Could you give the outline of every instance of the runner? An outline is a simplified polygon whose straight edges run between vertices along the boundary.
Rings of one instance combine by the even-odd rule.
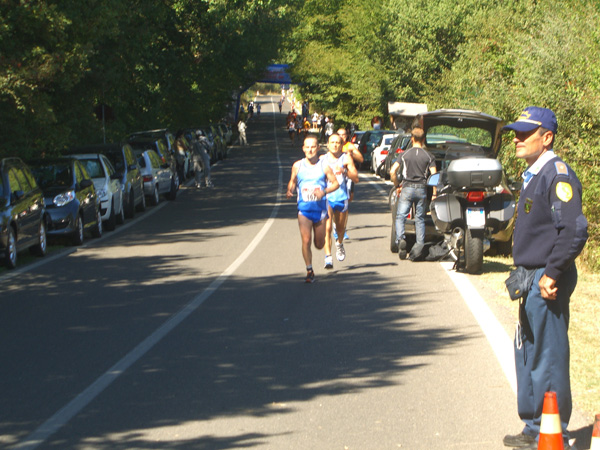
[[[340,188],[330,194],[327,195],[328,217],[326,224],[325,249],[325,269],[333,269],[333,262],[331,254],[332,248],[332,234],[334,225],[337,233],[336,244],[336,258],[340,261],[345,260],[345,251],[343,243],[348,212],[348,178],[357,184],[359,180],[358,174],[352,158],[349,154],[342,152],[342,139],[337,133],[330,136],[328,142],[328,153],[322,157],[323,165],[330,167],[335,175]]]
[[[304,139],[303,150],[306,157],[295,162],[292,168],[291,176],[287,189],[287,198],[291,198],[297,189],[298,220],[302,243],[302,253],[306,266],[307,273],[305,283],[314,283],[314,274],[312,263],[311,239],[314,230],[314,244],[316,249],[322,249],[325,244],[325,239],[327,212],[326,194],[335,191],[339,186],[338,182],[330,167],[320,162],[318,155],[318,138],[314,135],[309,135]]]
[[[353,143],[348,140],[348,133],[345,128],[341,128],[336,132],[342,139],[343,145],[342,152],[351,155],[355,163],[359,165],[364,162],[364,157],[358,149],[357,145]],[[347,180],[348,185],[347,186],[349,196],[348,200],[350,204],[353,200],[354,194],[354,182],[350,179]],[[349,239],[347,232],[348,226],[347,226],[349,214],[349,210],[346,214],[346,220],[344,226],[344,239]],[[337,232],[334,225],[333,235],[336,240],[337,238]]]

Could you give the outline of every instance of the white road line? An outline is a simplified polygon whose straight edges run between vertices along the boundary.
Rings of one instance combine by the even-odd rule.
[[[259,244],[273,224],[282,200],[282,169],[276,131],[275,114],[273,114],[276,155],[278,166],[278,187],[276,203],[269,218],[260,231],[248,246],[232,264],[200,294],[149,336],[76,397],[57,412],[22,441],[17,444],[13,449],[33,449],[40,445],[72,419],[77,414],[99,395],[122,374],[197,309],[229,278],[250,255]]]
[[[515,395],[516,393],[516,376],[514,358],[514,350],[512,341],[487,304],[469,280],[465,274],[452,270],[454,263],[450,262],[442,262],[441,264],[450,278],[453,282],[477,321],[489,342]]]

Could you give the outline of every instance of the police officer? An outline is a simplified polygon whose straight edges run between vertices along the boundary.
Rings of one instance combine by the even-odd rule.
[[[522,299],[519,310],[519,324],[515,338],[515,362],[516,366],[518,413],[525,426],[520,434],[504,436],[504,445],[521,449],[537,449],[545,392],[556,391],[565,449],[569,449],[567,426],[571,415],[572,405],[569,372],[569,349],[568,334],[570,297],[577,283],[577,270],[574,261],[583,248],[587,239],[587,221],[582,212],[582,186],[573,170],[552,151],[557,128],[557,118],[551,110],[538,107],[527,107],[516,122],[503,128],[515,131],[516,156],[525,160],[529,166],[523,175],[524,182],[518,205],[513,248],[514,265],[536,271],[531,287]]]

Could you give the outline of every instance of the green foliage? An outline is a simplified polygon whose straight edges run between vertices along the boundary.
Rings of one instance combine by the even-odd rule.
[[[74,0],[56,2],[4,0],[0,4],[0,134],[4,137],[0,153],[32,157],[44,151],[49,154],[58,153],[65,147],[108,140],[117,140],[130,131],[167,126],[175,129],[225,117],[234,92],[251,83],[277,55],[279,44],[289,31],[294,4],[283,0],[168,0],[160,2],[111,0],[81,2]],[[95,114],[102,103],[110,113],[105,124]]]

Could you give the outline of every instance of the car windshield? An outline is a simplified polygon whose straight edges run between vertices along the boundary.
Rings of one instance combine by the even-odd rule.
[[[67,163],[59,163],[55,164],[51,164],[42,166],[33,166],[31,169],[37,182],[42,189],[53,187],[71,187],[73,179],[71,165]]]
[[[124,170],[124,164],[122,155],[115,152],[106,152],[105,154],[108,158],[115,168],[116,172],[123,172]]]
[[[82,159],[81,161],[91,178],[101,178],[105,176],[103,168],[101,162],[97,157],[93,159]]]
[[[489,130],[477,127],[471,127],[461,128],[445,125],[439,125],[428,128],[427,135],[427,146],[431,143],[437,143],[454,144],[458,143],[463,144],[467,143],[473,145],[488,148],[492,147],[493,137]]]

